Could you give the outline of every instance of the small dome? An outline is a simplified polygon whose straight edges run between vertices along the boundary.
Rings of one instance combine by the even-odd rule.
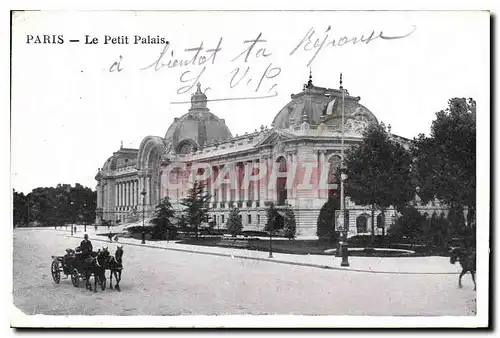
[[[340,125],[342,118],[342,90],[317,87],[312,84],[312,79],[310,79],[307,85],[304,85],[304,90],[300,93],[291,95],[292,100],[280,110],[274,119],[273,124],[275,128],[285,129],[290,127],[290,124],[298,124],[305,122],[316,125],[320,124],[323,120],[326,125]],[[362,116],[372,123],[378,123],[376,116],[365,107],[359,103],[360,98],[351,96],[347,92],[344,97],[344,117],[346,120],[351,117],[358,116]]]
[[[208,143],[222,140],[233,137],[230,131],[226,125],[224,119],[220,119],[207,108],[207,96],[201,92],[200,85],[198,82],[197,91],[191,96],[191,107],[188,112],[179,118],[175,118],[173,122],[168,129],[165,136],[165,140],[171,143],[174,151],[177,153],[187,153],[200,147],[204,147]]]
[[[137,156],[138,150],[136,149],[119,147],[121,148],[118,151],[114,152],[112,156],[108,158],[102,167],[103,171],[111,170],[115,170],[120,167],[134,164],[137,160]]]

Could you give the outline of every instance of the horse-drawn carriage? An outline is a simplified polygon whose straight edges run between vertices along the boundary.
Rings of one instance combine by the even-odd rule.
[[[106,284],[105,270],[110,270],[110,287],[112,290],[112,277],[114,274],[116,281],[115,288],[120,292],[119,283],[121,279],[122,262],[121,258],[123,254],[123,248],[119,246],[114,257],[110,255],[108,249],[105,247],[95,252],[91,252],[85,255],[79,252],[79,247],[74,250],[70,249],[66,249],[66,254],[63,256],[52,256],[51,273],[54,281],[57,285],[61,279],[61,273],[65,273],[66,277],[71,276],[71,281],[74,286],[78,287],[80,283],[80,279],[86,281],[86,288],[92,290],[90,279],[94,275],[94,291],[97,291],[97,284],[99,284],[104,292]]]

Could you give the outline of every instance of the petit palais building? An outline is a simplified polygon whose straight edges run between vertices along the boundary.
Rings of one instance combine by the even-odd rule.
[[[362,132],[367,125],[379,122],[372,112],[360,103],[360,97],[351,96],[345,89],[333,89],[314,86],[311,77],[301,92],[291,95],[291,99],[275,116],[270,128],[262,126],[257,130],[240,135],[233,135],[223,119],[211,112],[207,105],[207,96],[202,93],[198,84],[196,92],[191,95],[191,107],[184,115],[176,117],[164,136],[148,136],[143,139],[138,149],[121,148],[106,160],[95,177],[97,181],[97,224],[102,224],[104,219],[114,225],[141,221],[143,208],[147,222],[159,201],[168,196],[176,211],[182,211],[181,199],[186,197],[193,169],[203,183],[211,196],[209,218],[216,228],[225,228],[231,207],[238,207],[242,216],[244,230],[263,230],[266,223],[266,211],[268,202],[273,202],[279,209],[287,206],[293,209],[297,224],[297,238],[316,238],[317,222],[320,210],[327,200],[339,187],[331,183],[341,160],[342,110],[344,105],[344,150],[362,140]],[[372,221],[370,207],[355,205],[346,197],[345,207],[348,215],[348,236],[371,233],[372,226],[376,226],[376,233],[380,233],[394,221],[394,210],[387,210],[385,219],[378,211]],[[405,145],[410,141],[392,134],[395,139]]]

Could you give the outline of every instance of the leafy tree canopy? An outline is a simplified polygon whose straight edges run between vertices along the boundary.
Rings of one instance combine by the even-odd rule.
[[[66,184],[59,184],[55,187],[42,187],[36,188],[26,195],[13,190],[14,214],[14,224],[27,224],[35,222],[41,225],[49,226],[56,225],[61,225],[65,223],[93,223],[95,219],[95,213],[97,196],[96,192],[77,183],[73,186]]]
[[[430,136],[420,135],[415,140],[412,151],[415,158],[414,165],[415,178],[419,188],[419,195],[424,203],[436,198],[451,207],[460,206],[467,206],[470,210],[468,217],[470,222],[475,215],[476,195],[476,104],[474,100],[462,98],[454,98],[449,100],[447,109],[436,113],[436,118],[432,123]]]
[[[401,207],[414,198],[414,185],[411,179],[411,154],[400,144],[390,137],[383,124],[373,124],[366,129],[363,136],[364,141],[348,150],[345,162],[347,177],[345,181],[345,191],[352,201],[360,205],[371,205],[383,209],[392,206]]]

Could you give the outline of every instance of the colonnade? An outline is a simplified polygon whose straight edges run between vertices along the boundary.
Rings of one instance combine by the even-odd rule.
[[[119,181],[115,183],[115,207],[131,207],[139,205],[143,202],[140,201],[139,179],[131,179],[133,180]]]

